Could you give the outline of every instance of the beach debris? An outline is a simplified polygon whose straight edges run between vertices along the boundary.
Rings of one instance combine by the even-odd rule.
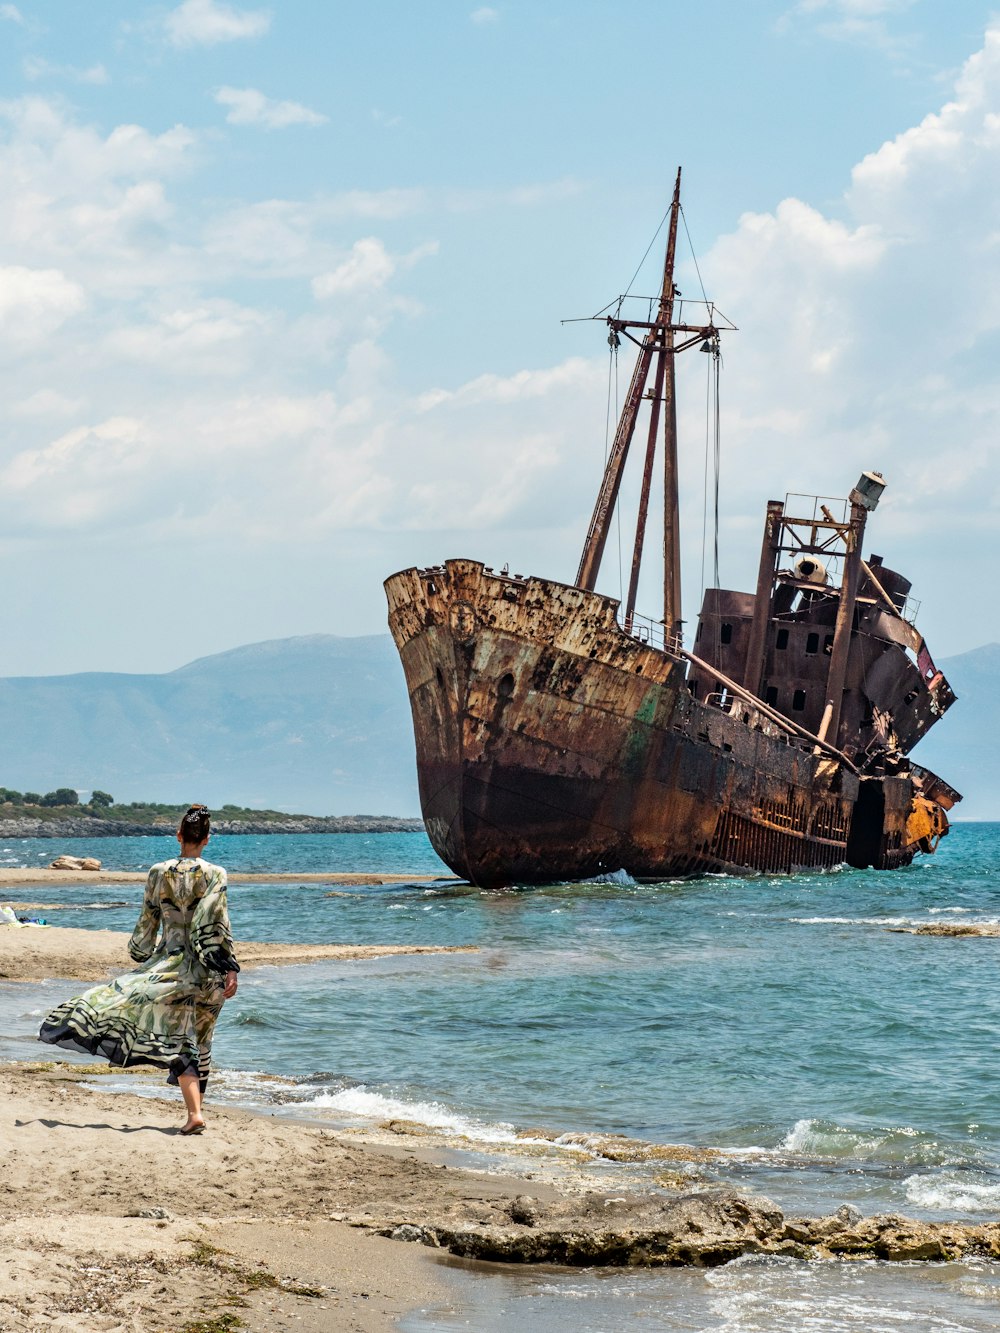
[[[102,863],[99,859],[91,857],[76,857],[65,853],[56,857],[50,864],[49,869],[65,870],[98,871],[102,868]]]
[[[165,1208],[155,1206],[147,1208],[137,1208],[130,1210],[124,1214],[125,1217],[158,1220],[172,1220],[172,1215]]]

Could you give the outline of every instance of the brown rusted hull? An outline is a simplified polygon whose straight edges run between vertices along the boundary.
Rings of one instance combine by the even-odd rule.
[[[621,870],[637,878],[661,878],[707,872],[786,872],[805,867],[830,867],[848,860],[850,839],[858,864],[899,865],[911,860],[917,846],[906,838],[912,784],[906,775],[885,780],[891,787],[866,803],[866,837],[856,818],[860,780],[850,769],[787,732],[750,703],[732,702],[724,709],[692,697],[682,660],[624,633],[616,622],[616,602],[577,587],[495,574],[476,562],[456,560],[436,569],[403,571],[386,581],[390,627],[402,657],[413,712],[422,808],[429,837],[439,855],[455,872],[484,887],[585,878]]]

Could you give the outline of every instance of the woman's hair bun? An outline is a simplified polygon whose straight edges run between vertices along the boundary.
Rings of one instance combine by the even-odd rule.
[[[181,833],[187,842],[196,843],[202,842],[208,835],[210,831],[210,813],[207,806],[200,804],[195,804],[190,806],[182,818],[180,828]]]

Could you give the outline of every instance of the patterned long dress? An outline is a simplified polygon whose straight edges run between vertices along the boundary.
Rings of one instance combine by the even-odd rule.
[[[213,1029],[223,1003],[224,975],[240,969],[234,954],[227,906],[225,869],[199,858],[178,858],[152,866],[148,874],[142,910],[129,944],[130,957],[143,966],[57,1006],[43,1022],[39,1034],[40,1041],[101,1056],[117,1066],[148,1064],[168,1069],[168,1081],[175,1084],[179,1075],[198,1072],[204,1093],[209,1070]]]

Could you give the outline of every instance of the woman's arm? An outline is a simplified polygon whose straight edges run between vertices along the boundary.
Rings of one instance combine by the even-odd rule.
[[[227,906],[226,873],[221,867],[213,867],[209,873],[205,892],[195,908],[192,918],[190,932],[191,945],[200,962],[209,970],[225,977],[240,971],[234,952]]]
[[[146,962],[154,952],[161,919],[158,876],[150,869],[146,884],[142,909],[128,946],[130,957],[135,961],[141,963]]]

